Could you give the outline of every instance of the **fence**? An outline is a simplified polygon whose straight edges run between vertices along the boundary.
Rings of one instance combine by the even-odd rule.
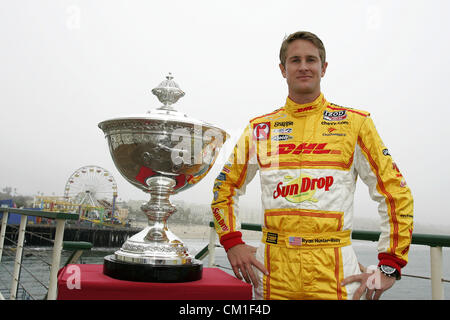
[[[431,280],[432,296],[432,300],[440,300],[444,299],[444,289],[443,282],[450,282],[450,281],[442,278],[443,271],[442,273],[442,247],[450,247],[450,236],[446,235],[418,234],[412,234],[412,244],[421,245],[425,245],[430,247],[431,278],[403,274],[403,276],[417,277]],[[209,255],[209,266],[213,266],[215,263],[215,252],[217,236],[214,226],[214,222],[210,221],[210,235],[209,244],[197,253],[196,258],[201,260]],[[357,230],[352,230],[352,239],[359,240],[374,241],[378,241],[381,232]],[[263,231],[260,224],[241,223],[241,230]]]
[[[53,242],[52,260],[51,262],[50,275],[47,298],[49,300],[55,300],[57,295],[57,274],[59,269],[61,257],[61,253],[63,246],[63,237],[66,220],[78,220],[78,214],[72,214],[57,212],[38,211],[26,209],[6,208],[2,207],[0,210],[3,214],[0,232],[0,263],[2,258],[5,239],[6,228],[8,220],[9,213],[15,213],[21,215],[18,235],[16,252],[10,293],[10,299],[14,301],[17,297],[17,291],[19,283],[19,276],[22,265],[22,255],[24,246],[25,234],[27,224],[28,216],[40,217],[50,219],[55,219],[56,225],[55,236]],[[0,300],[5,298],[0,294]]]

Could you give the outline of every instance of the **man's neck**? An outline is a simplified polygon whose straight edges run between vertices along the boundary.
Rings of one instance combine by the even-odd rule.
[[[312,102],[318,98],[320,94],[320,90],[317,94],[317,92],[305,94],[294,93],[290,92],[289,94],[289,98],[293,101],[298,104],[306,104]]]

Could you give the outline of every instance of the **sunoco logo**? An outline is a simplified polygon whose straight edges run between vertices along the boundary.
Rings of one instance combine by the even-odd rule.
[[[273,198],[276,199],[279,197],[282,197],[289,201],[294,203],[298,203],[306,201],[317,202],[318,200],[313,197],[317,189],[322,189],[325,191],[329,191],[334,181],[333,176],[327,176],[318,178],[314,178],[306,175],[301,175],[297,178],[293,178],[290,176],[284,176],[284,182],[279,182],[276,189],[273,193]]]

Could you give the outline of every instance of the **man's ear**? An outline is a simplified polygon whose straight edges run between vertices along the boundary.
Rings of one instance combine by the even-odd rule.
[[[286,70],[284,66],[280,63],[279,66],[280,69],[283,77],[286,78]]]
[[[322,68],[321,78],[322,77],[324,77],[328,64],[328,62],[325,62]]]

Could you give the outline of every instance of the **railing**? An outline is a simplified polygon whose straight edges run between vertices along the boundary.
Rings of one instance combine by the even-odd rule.
[[[33,216],[51,219],[55,219],[56,224],[55,237],[53,241],[53,248],[47,299],[50,300],[56,300],[57,292],[57,275],[60,264],[61,257],[61,253],[63,246],[63,237],[66,220],[78,220],[78,214],[72,214],[57,212],[40,211],[25,209],[19,209],[6,207],[2,207],[0,210],[3,214],[0,232],[0,263],[2,258],[7,224],[9,213],[16,213],[21,215],[14,266],[10,294],[10,299],[15,301],[19,282],[19,276],[22,263],[22,255],[24,246],[25,232],[27,224],[28,216]],[[5,298],[0,294],[0,300]]]
[[[442,265],[442,247],[450,247],[450,236],[446,235],[416,234],[413,233],[412,238],[412,244],[421,245],[425,245],[430,247],[431,278],[409,275],[403,274],[402,276],[416,277],[431,280],[432,296],[433,300],[444,300],[444,289],[443,282],[450,282],[449,280],[443,279]],[[210,221],[210,235],[209,244],[197,253],[195,258],[201,260],[209,255],[209,266],[215,265],[215,252],[217,236],[214,226],[214,222]],[[358,240],[375,241],[379,241],[380,232],[357,230],[352,230],[352,239]],[[241,230],[262,231],[262,225],[246,223],[241,223]]]

